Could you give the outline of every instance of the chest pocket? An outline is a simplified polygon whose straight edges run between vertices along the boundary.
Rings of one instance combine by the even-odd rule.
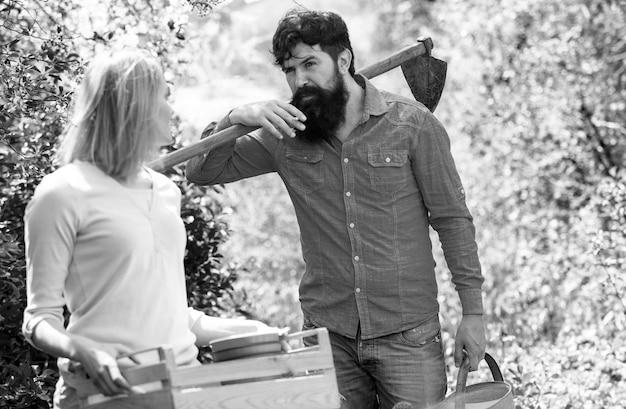
[[[408,150],[381,150],[377,151],[370,151],[368,154],[369,172],[371,188],[379,193],[391,194],[395,193],[403,187],[406,183],[408,170],[406,168],[408,160]]]
[[[297,150],[286,150],[286,161],[287,177],[289,185],[295,189],[305,193],[310,193],[323,187],[324,186],[323,167],[323,159],[324,153],[319,151]]]

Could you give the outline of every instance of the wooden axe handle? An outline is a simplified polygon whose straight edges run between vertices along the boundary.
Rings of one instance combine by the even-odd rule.
[[[373,78],[386,72],[416,57],[428,54],[422,39],[421,42],[408,46],[387,57],[386,58],[364,68],[357,72],[360,74],[369,79]]]
[[[238,138],[260,128],[252,126],[234,125],[182,148],[167,154],[149,163],[148,166],[153,169],[160,172],[170,168],[188,160],[194,157]],[[358,73],[369,79],[373,78],[386,72],[416,57],[427,54],[426,48],[422,41],[402,49],[384,59],[362,69]]]

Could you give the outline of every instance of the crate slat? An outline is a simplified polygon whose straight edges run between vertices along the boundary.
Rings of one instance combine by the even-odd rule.
[[[321,375],[307,376],[249,383],[175,391],[173,396],[176,409],[315,409],[338,409],[340,405],[334,370]]]
[[[92,397],[90,403],[83,407],[91,409],[175,409],[173,396],[170,390],[166,389],[162,389],[141,395],[135,395],[110,399],[100,395],[95,396],[96,403]]]

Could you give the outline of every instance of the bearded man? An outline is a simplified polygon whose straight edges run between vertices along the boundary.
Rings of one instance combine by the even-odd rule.
[[[472,216],[466,206],[464,190],[451,155],[449,137],[441,124],[422,103],[380,90],[354,71],[354,56],[345,22],[336,13],[292,10],[281,19],[273,38],[273,54],[293,94],[292,102],[268,101],[238,106],[206,134],[236,124],[263,127],[257,131],[187,162],[187,180],[202,185],[226,183],[270,172],[277,172],[284,182],[296,210],[306,268],[299,289],[305,329],[325,327],[329,330],[342,407],[355,409],[390,408],[402,400],[422,409],[443,400],[446,390],[446,375],[441,338],[437,289],[429,226],[438,232],[452,279],[460,298],[463,314],[455,339],[455,362],[459,366],[465,350],[473,371],[484,356],[485,338],[481,287],[483,280],[477,252]]]

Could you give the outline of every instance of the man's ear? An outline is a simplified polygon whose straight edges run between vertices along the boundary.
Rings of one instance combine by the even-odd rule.
[[[352,54],[349,49],[345,49],[339,53],[337,60],[338,67],[340,74],[344,74],[348,73],[352,60]]]

